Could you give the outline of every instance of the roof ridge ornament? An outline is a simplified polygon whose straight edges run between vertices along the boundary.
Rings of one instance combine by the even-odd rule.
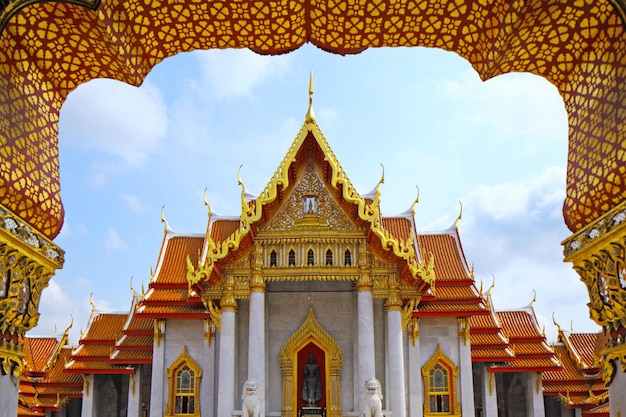
[[[311,69],[310,73],[309,88],[309,104],[305,119],[305,122],[308,123],[315,122],[315,117],[312,104],[313,102],[313,73]]]

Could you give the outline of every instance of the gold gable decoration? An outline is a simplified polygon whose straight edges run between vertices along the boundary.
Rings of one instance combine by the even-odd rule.
[[[255,200],[247,201],[245,195],[245,186],[239,177],[242,209],[239,228],[223,241],[215,242],[207,231],[206,252],[195,267],[187,256],[187,277],[190,288],[201,281],[210,281],[217,262],[227,257],[229,253],[238,249],[243,239],[251,230],[253,224],[262,218],[264,207],[276,200],[280,188],[284,190],[290,187],[289,168],[296,160],[296,156],[307,137],[311,135],[324,154],[324,159],[331,168],[330,186],[342,190],[342,198],[349,203],[356,205],[358,218],[370,225],[370,231],[380,239],[381,247],[406,262],[409,271],[414,281],[422,280],[430,285],[435,284],[434,257],[431,253],[426,265],[420,262],[415,251],[413,230],[405,242],[392,236],[382,225],[380,209],[380,187],[384,180],[384,174],[377,186],[374,198],[370,200],[361,197],[347,175],[314,119],[309,119],[303,125],[279,166],[262,192]]]

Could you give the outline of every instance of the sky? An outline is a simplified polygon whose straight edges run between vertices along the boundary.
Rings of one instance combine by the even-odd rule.
[[[522,308],[534,301],[535,312],[550,342],[557,337],[552,315],[564,330],[600,331],[589,318],[587,290],[569,264],[564,263],[560,242],[571,235],[562,219],[567,151],[567,114],[555,86],[532,74],[508,74],[483,82],[467,61],[452,53],[428,48],[380,48],[349,56],[330,55],[309,44],[291,53],[273,57],[257,55],[247,50],[212,50],[178,54],[157,65],[139,88],[111,80],[92,80],[71,92],[61,110],[59,130],[62,201],[66,210],[64,227],[54,242],[66,251],[65,267],[56,273],[41,298],[39,324],[30,335],[58,335],[74,320],[69,339],[76,344],[89,319],[91,294],[97,311],[129,311],[133,288],[138,291],[149,283],[150,270],[155,267],[164,232],[161,211],[172,230],[183,233],[204,233],[207,217],[203,190],[215,213],[238,216],[240,209],[237,169],[250,193],[259,194],[270,179],[303,124],[308,105],[309,73],[313,72],[314,86],[313,104],[317,122],[352,182],[362,195],[372,190],[385,170],[381,207],[383,215],[399,214],[410,208],[419,187],[420,197],[415,214],[418,231],[437,231],[451,228],[463,207],[458,225],[465,256],[475,269],[476,284],[487,289],[494,280],[493,302],[497,310]]]

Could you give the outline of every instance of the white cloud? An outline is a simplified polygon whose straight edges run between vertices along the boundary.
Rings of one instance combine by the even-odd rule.
[[[482,83],[474,71],[465,71],[459,78],[446,81],[443,85],[443,91],[464,110],[463,122],[464,126],[483,126],[483,129],[496,131],[496,135],[492,135],[492,140],[502,141],[513,135],[523,135],[527,140],[522,149],[529,154],[535,154],[541,141],[565,140],[566,136],[566,114],[563,102],[555,87],[541,77],[526,73],[515,73],[502,75]]]
[[[124,250],[128,248],[128,244],[122,240],[116,230],[109,228],[107,234],[105,241],[105,247],[110,250]]]
[[[574,330],[597,331],[597,327],[588,318],[588,311],[583,307],[587,301],[585,288],[569,264],[564,263],[560,241],[569,235],[560,214],[564,197],[563,186],[565,173],[563,169],[551,167],[536,176],[523,181],[478,186],[463,198],[463,217],[459,225],[462,244],[469,263],[474,263],[477,280],[488,286],[495,275],[494,302],[496,309],[520,308],[529,304],[533,297],[533,289],[537,292],[535,311],[539,321],[544,325],[549,336],[553,338],[555,330],[551,319],[553,311],[557,318],[567,319],[567,323],[559,323],[569,329],[569,320],[573,320]],[[452,216],[439,220],[438,229],[449,226],[453,221]]]
[[[130,209],[130,210],[134,212],[134,213],[141,214],[145,212],[145,208],[144,207],[141,203],[139,199],[136,195],[133,195],[123,194],[122,197]]]
[[[136,166],[144,165],[150,154],[159,149],[167,128],[168,120],[165,106],[159,90],[148,82],[138,88],[114,80],[96,79],[82,85],[69,95],[62,108],[59,125],[60,131],[60,139],[65,145],[84,150],[103,152],[120,158],[126,163]]]
[[[239,50],[229,49],[225,50],[197,51],[193,52],[199,61],[201,69],[204,73],[203,79],[217,99],[230,99],[242,96],[251,97],[253,93],[253,89],[265,80],[275,75],[282,75],[289,69],[290,63],[288,56],[264,56],[256,54],[247,49]]]

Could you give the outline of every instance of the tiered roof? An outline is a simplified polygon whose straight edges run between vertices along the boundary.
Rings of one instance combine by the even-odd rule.
[[[81,397],[83,384],[79,375],[71,375],[63,372],[65,362],[69,360],[71,352],[71,347],[67,345],[68,337],[67,332],[61,337],[28,337],[24,339],[25,350],[24,363],[24,371],[20,377],[18,401],[18,416],[42,416],[48,411],[59,411],[69,399]]]
[[[554,344],[554,349],[564,368],[559,372],[545,372],[542,376],[542,381],[544,388],[544,395],[556,397],[569,408],[578,408],[582,410],[582,416],[609,416],[608,401],[608,390],[601,377],[601,370],[598,366],[598,340],[602,338],[600,333],[564,332],[558,326],[558,342]]]
[[[554,352],[547,343],[545,336],[539,326],[531,302],[529,306],[520,309],[497,311],[497,317],[511,346],[515,356],[511,361],[494,365],[488,369],[492,372],[534,372],[557,371],[561,366]]]
[[[72,352],[70,361],[66,366],[65,371],[69,373],[86,374],[132,374],[134,369],[115,365],[111,363],[110,359],[117,342],[122,335],[122,331],[126,322],[128,317],[128,313],[101,313],[93,311],[87,328],[85,334],[81,336],[78,348]]]
[[[450,228],[440,232],[425,232],[420,233],[417,240],[419,245],[419,253],[433,253],[434,267],[437,275],[437,279],[434,286],[425,293],[420,302],[414,315],[418,317],[438,317],[442,316],[465,317],[490,314],[489,310],[476,287],[472,274],[465,258],[456,224]]]
[[[155,273],[148,287],[147,291],[138,304],[137,316],[143,318],[206,318],[210,316],[203,304],[201,298],[196,295],[189,296],[189,288],[186,276],[187,272],[187,257],[193,264],[197,263],[205,241],[204,235],[184,235],[178,234],[167,228],[166,229]],[[224,222],[214,222],[218,225],[215,230],[224,230]]]

